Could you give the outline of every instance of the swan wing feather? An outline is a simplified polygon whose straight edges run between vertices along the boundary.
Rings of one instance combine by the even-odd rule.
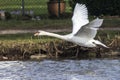
[[[76,34],[80,29],[81,27],[89,23],[88,16],[88,12],[86,6],[82,4],[77,3],[74,9],[72,20],[73,24],[73,29],[72,34]]]
[[[75,35],[75,36],[79,36],[79,37],[91,39],[95,37],[97,33],[97,31],[102,24],[103,23],[103,19],[102,19],[96,18],[98,19],[95,19],[86,25],[81,28]]]

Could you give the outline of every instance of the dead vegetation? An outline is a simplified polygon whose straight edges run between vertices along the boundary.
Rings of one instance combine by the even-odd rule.
[[[109,57],[112,56],[120,56],[120,36],[115,36],[115,37],[111,39],[109,36],[106,38],[102,38],[98,36],[98,39],[109,46],[110,48],[108,49],[99,47],[95,48],[91,48],[81,47],[65,41],[59,40],[44,42],[46,41],[42,42],[39,42],[41,41],[35,42],[34,40],[24,41],[0,41],[0,60],[19,60],[30,59],[30,56],[33,55],[39,54],[43,54],[47,56],[47,58],[93,58],[100,57],[98,58],[109,56]]]

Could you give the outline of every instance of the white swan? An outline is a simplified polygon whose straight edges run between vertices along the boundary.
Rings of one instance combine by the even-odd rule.
[[[38,32],[34,34],[34,36],[38,36],[45,35],[59,38],[67,41],[72,42],[78,45],[86,47],[97,47],[95,46],[100,45],[104,47],[108,48],[108,47],[99,41],[98,40],[94,40],[94,39],[96,35],[97,31],[102,24],[103,23],[103,19],[100,19],[98,18],[90,22],[89,23],[88,16],[88,12],[86,6],[82,4],[77,3],[75,7],[72,19],[73,25],[73,29],[71,34],[65,35],[61,35],[57,34],[44,31],[39,30]]]

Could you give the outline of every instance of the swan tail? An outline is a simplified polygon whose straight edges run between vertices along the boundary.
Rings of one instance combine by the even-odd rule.
[[[93,43],[99,46],[102,46],[106,48],[110,48],[109,47],[97,40],[94,40]]]

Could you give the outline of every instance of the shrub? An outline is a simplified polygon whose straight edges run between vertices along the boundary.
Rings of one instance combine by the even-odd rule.
[[[86,4],[87,7],[90,15],[94,15],[98,16],[103,15],[113,15],[111,16],[115,15],[119,15],[120,17],[120,5],[119,7],[120,3],[120,0],[70,0],[69,3],[73,10],[76,3],[78,3]]]

